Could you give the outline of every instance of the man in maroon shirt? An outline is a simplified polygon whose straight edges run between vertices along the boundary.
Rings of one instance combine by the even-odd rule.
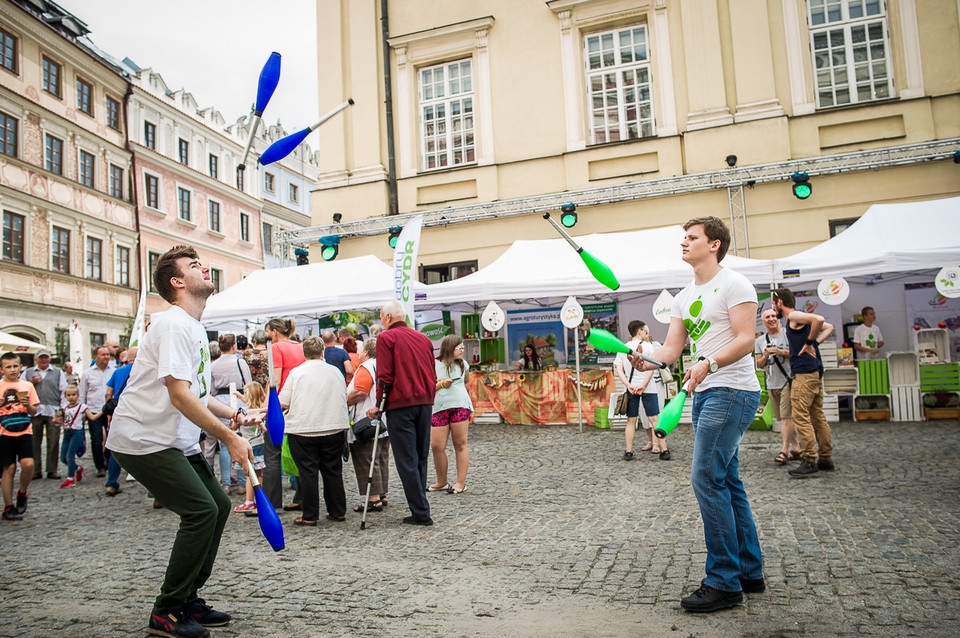
[[[427,337],[407,326],[404,320],[404,308],[399,301],[391,301],[384,305],[380,313],[382,325],[386,328],[377,338],[377,401],[379,405],[386,390],[387,400],[385,409],[395,463],[412,516],[404,517],[403,523],[418,525],[433,525],[429,504],[426,497],[427,465],[430,442],[430,428],[436,381],[432,342]],[[373,419],[378,413],[378,407],[368,409],[367,416]]]

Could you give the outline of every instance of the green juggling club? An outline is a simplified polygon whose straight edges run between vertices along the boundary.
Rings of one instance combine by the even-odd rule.
[[[577,244],[563,228],[552,219],[549,212],[543,213],[543,218],[549,222],[574,249],[578,253],[590,272],[598,282],[613,290],[617,290],[620,286],[619,282],[610,268],[603,262]]]
[[[658,439],[662,439],[671,433],[679,423],[687,396],[687,384],[678,393],[664,408],[661,412],[654,433]]]
[[[587,341],[597,349],[604,352],[613,352],[636,355],[641,357],[641,359],[660,368],[666,368],[667,364],[646,357],[636,350],[629,347],[608,331],[600,329],[591,329],[587,336]]]

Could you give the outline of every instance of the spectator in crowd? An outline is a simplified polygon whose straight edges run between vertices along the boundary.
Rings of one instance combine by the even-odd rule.
[[[77,453],[83,443],[83,418],[95,419],[97,415],[93,414],[83,403],[79,402],[79,392],[76,386],[71,385],[65,389],[64,394],[67,405],[63,409],[63,441],[60,460],[67,465],[67,477],[59,488],[69,488],[82,481],[84,468],[77,464]]]
[[[215,398],[225,403],[230,404],[230,384],[236,389],[242,389],[248,383],[252,381],[250,370],[246,362],[238,355],[235,334],[223,334],[218,337],[217,343],[221,356],[213,362],[211,368],[213,393]],[[226,445],[219,444],[219,456],[220,480],[225,493],[229,494],[231,490],[231,460],[229,454],[229,450]],[[229,425],[229,420],[223,420],[225,425]],[[211,458],[207,455],[208,463]]]
[[[254,459],[253,466],[258,478],[262,481],[263,468],[265,467],[264,456],[264,427],[261,423],[253,426],[239,426],[235,421],[231,421],[231,428],[235,430],[249,442],[252,447]],[[258,410],[266,408],[266,394],[263,386],[256,382],[250,382],[243,387],[242,398],[238,397],[247,409]],[[236,507],[234,511],[246,514],[251,511],[252,515],[257,514],[253,484],[248,474],[249,468],[244,468],[235,462],[234,466],[240,476],[245,478],[245,501]]]
[[[460,494],[466,489],[465,483],[470,456],[467,444],[469,423],[472,415],[473,405],[466,388],[469,371],[463,360],[464,346],[461,337],[454,335],[446,335],[441,342],[439,354],[435,362],[436,390],[432,411],[431,445],[438,482],[426,488],[430,491],[445,490],[449,493]],[[456,482],[451,487],[447,480],[448,461],[446,453],[447,440],[452,434],[457,472]]]
[[[357,440],[349,429],[347,435],[360,494],[365,496],[367,492],[367,482],[370,477],[370,464],[372,459],[374,464],[368,511],[380,511],[387,506],[387,495],[389,484],[389,435],[385,418],[381,418],[379,439],[376,446],[376,458],[373,459],[374,439],[363,442]],[[347,388],[347,401],[351,424],[366,415],[367,410],[376,406],[376,338],[371,338],[363,342],[359,355],[359,362],[356,373]],[[362,502],[353,509],[357,512],[364,510]]]
[[[20,378],[33,384],[40,400],[40,404],[36,415],[31,418],[33,435],[34,457],[34,479],[42,478],[42,447],[44,436],[46,436],[46,458],[47,478],[59,479],[58,464],[62,410],[65,404],[64,393],[67,386],[67,379],[65,373],[57,367],[51,365],[51,355],[49,351],[40,350],[35,357],[36,365],[25,369]]]
[[[71,385],[78,386],[80,377],[80,375],[75,372],[73,365],[69,360],[63,364],[63,370],[66,376],[67,386]]]
[[[877,313],[873,307],[867,306],[861,310],[862,324],[856,327],[854,331],[854,346],[859,360],[875,360],[884,358],[880,353],[880,349],[884,346],[883,336],[879,327],[875,322]]]
[[[0,464],[3,468],[0,483],[4,505],[2,516],[3,520],[21,520],[28,504],[28,487],[34,475],[33,469],[32,416],[36,415],[39,405],[39,399],[33,384],[19,379],[21,364],[18,355],[12,352],[6,352],[0,358],[0,426]],[[14,505],[13,489],[18,459],[20,464],[20,485]]]
[[[384,328],[383,328],[382,324],[372,324],[369,329],[369,338],[376,339],[379,334],[381,334]]]
[[[110,404],[111,398],[119,399],[128,382],[138,351],[137,346],[125,350],[121,356],[122,367],[116,369],[107,384],[107,388],[105,392],[105,406]],[[112,454],[104,453],[109,457],[107,479],[105,486],[106,494],[111,497],[123,491],[119,484],[119,477],[121,470],[120,464]],[[106,414],[108,426],[112,418],[112,414]]]
[[[516,366],[516,370],[533,371],[538,371],[543,369],[542,362],[533,344],[531,343],[526,343],[523,347],[523,353]]]
[[[85,371],[81,378],[79,387],[80,399],[92,412],[100,414],[100,418],[87,421],[90,438],[92,455],[97,471],[97,477],[105,477],[107,468],[107,464],[104,452],[104,442],[108,427],[106,416],[102,414],[107,384],[114,371],[110,366],[112,359],[108,347],[102,346],[97,349],[94,364]]]
[[[356,338],[349,336],[343,337],[342,347],[349,357],[349,360],[353,371],[346,375],[346,383],[349,384],[353,377],[355,372],[359,367],[359,356],[357,342]]]
[[[394,300],[384,305],[380,312],[382,325],[388,326],[377,338],[378,370],[377,405],[380,405],[386,391],[386,413],[394,459],[411,515],[403,519],[403,523],[418,525],[433,525],[429,503],[426,498],[427,466],[430,443],[430,428],[436,380],[432,343],[427,337],[406,325],[403,304]],[[367,417],[373,418],[379,415],[378,406],[367,410]]]
[[[336,336],[332,330],[324,330],[321,335],[324,343],[324,353],[325,361],[339,369],[344,376],[345,380],[355,372],[349,356],[345,350],[341,347],[337,347]]]
[[[342,476],[343,452],[346,445],[345,431],[348,427],[346,384],[336,368],[324,361],[324,341],[313,335],[303,341],[303,354],[306,361],[291,371],[279,395],[281,405],[288,410],[285,424],[291,455],[299,471],[299,484],[302,496],[302,515],[293,522],[298,525],[315,526],[319,517],[318,472],[323,484],[323,495],[328,520],[345,521],[346,499]]]
[[[270,339],[273,362],[273,374],[278,393],[284,386],[285,382],[291,371],[300,365],[305,361],[302,344],[292,341],[291,337],[295,332],[295,322],[288,319],[275,318],[268,321],[265,327],[266,335]],[[286,506],[282,506],[282,480],[281,447],[274,446],[268,435],[265,439],[265,464],[263,486],[264,492],[276,509],[282,508],[289,511],[301,509],[301,498],[299,482],[292,502]],[[254,342],[256,343],[258,335],[254,333]]]
[[[761,320],[768,332],[756,338],[755,347],[757,367],[765,370],[764,379],[776,419],[780,420],[781,428],[782,447],[774,461],[779,465],[783,465],[792,460],[800,459],[800,446],[792,420],[790,390],[792,383],[790,367],[790,350],[785,331],[781,329],[780,319],[775,308],[767,308],[761,312]]]

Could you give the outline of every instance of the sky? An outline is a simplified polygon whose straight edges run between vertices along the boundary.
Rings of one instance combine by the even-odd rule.
[[[102,50],[119,60],[128,57],[141,68],[151,68],[162,76],[170,90],[187,89],[202,109],[211,106],[220,111],[228,124],[249,113],[255,98],[260,71],[273,50],[282,55],[280,82],[262,117],[267,124],[274,124],[279,120],[286,131],[292,132],[316,122],[321,115],[318,104],[316,28],[316,0],[277,0],[269,3],[244,0],[56,0],[59,5],[87,24],[90,39]]]

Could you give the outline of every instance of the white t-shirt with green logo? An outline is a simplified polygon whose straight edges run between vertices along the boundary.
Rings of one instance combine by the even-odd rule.
[[[107,441],[107,449],[133,455],[144,455],[172,448],[178,449],[188,456],[200,453],[200,428],[185,417],[172,404],[165,383],[167,376],[190,382],[192,392],[206,405],[210,396],[211,382],[211,368],[207,334],[202,325],[177,305],[169,310],[152,315],[151,327],[142,338],[138,355],[112,421]]]
[[[675,297],[670,316],[680,318],[686,326],[691,346],[691,352],[695,358],[715,356],[735,339],[729,317],[729,309],[745,302],[758,303],[757,293],[752,284],[741,274],[728,268],[723,268],[708,282],[702,285],[690,284]],[[716,373],[708,374],[696,389],[700,391],[715,387],[727,387],[740,390],[759,391],[760,388],[751,354],[747,354],[738,361],[720,368]]]
[[[884,340],[878,325],[875,323],[869,327],[863,324],[856,327],[854,331],[854,342],[862,346],[872,348],[877,348],[879,343]],[[886,357],[881,353],[874,354],[874,353],[858,351],[856,356],[860,360],[874,360],[883,359]]]

